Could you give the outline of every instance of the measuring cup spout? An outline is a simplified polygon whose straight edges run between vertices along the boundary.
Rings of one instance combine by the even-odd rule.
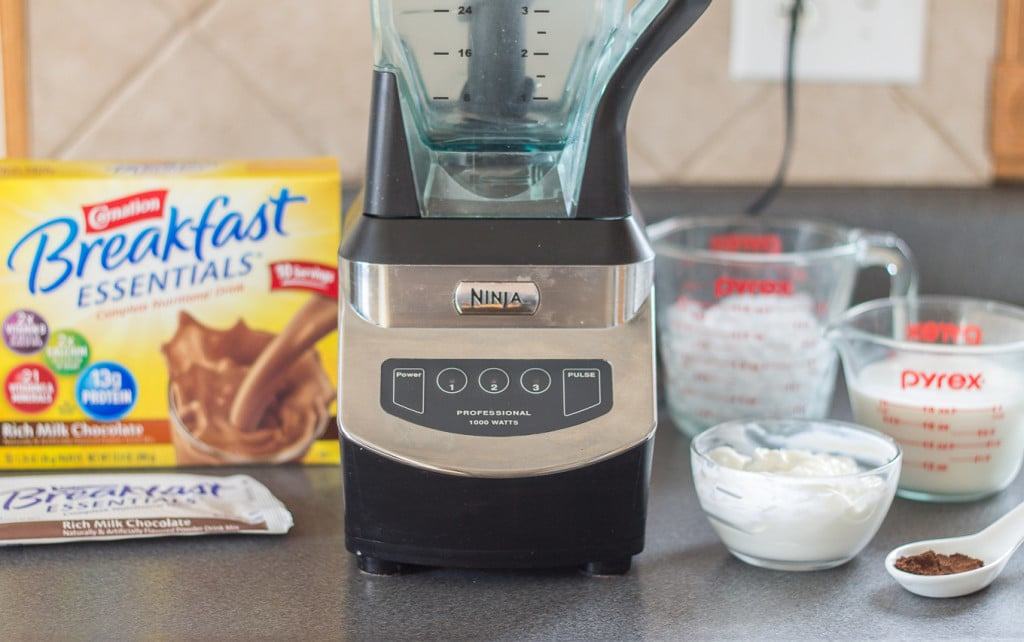
[[[842,358],[846,359],[856,340],[853,337],[848,327],[843,322],[834,322],[825,327],[824,332],[825,337],[839,353]]]

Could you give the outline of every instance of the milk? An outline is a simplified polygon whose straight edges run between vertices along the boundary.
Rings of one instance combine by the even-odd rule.
[[[868,365],[853,377],[849,387],[852,406],[858,422],[889,434],[901,444],[905,455],[900,487],[904,490],[967,498],[986,495],[1005,489],[1018,474],[1024,454],[1024,378],[1017,372],[992,361],[979,358],[942,355],[899,354]]]

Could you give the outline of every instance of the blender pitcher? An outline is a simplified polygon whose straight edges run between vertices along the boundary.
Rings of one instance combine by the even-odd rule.
[[[394,72],[401,96],[404,140],[371,138],[371,159],[388,164],[398,154],[408,154],[415,185],[390,184],[387,189],[407,192],[409,215],[428,217],[571,218],[579,213],[581,193],[601,210],[589,218],[617,216],[627,189],[607,175],[624,175],[625,158],[619,151],[632,92],[658,56],[685,32],[707,6],[708,0],[689,2],[672,0],[479,0],[448,4],[430,0],[373,0],[377,70]],[[646,53],[624,65],[631,51]],[[603,100],[607,94],[624,94],[612,100]],[[368,196],[372,215],[374,194]]]
[[[906,244],[892,234],[868,232],[824,223],[792,221],[760,221],[748,218],[675,219],[651,226],[649,231],[658,254],[656,269],[660,347],[665,370],[667,404],[676,426],[691,436],[721,422],[743,419],[825,418],[831,408],[837,365],[836,351],[824,337],[823,328],[849,308],[858,272],[868,266],[882,266],[891,274],[893,295],[916,293],[916,273]]]

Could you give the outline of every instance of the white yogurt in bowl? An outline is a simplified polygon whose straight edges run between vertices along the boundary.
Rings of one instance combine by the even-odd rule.
[[[713,528],[733,555],[753,565],[782,570],[815,570],[839,566],[856,556],[874,537],[893,501],[899,477],[901,453],[895,442],[884,435],[852,425],[828,421],[780,420],[730,422],[711,429],[695,439],[692,448],[693,475],[700,503]]]

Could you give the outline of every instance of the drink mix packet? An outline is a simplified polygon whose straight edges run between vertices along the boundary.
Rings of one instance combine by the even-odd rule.
[[[176,474],[119,474],[115,475],[0,476],[0,546],[45,544],[163,537],[240,534],[278,535],[287,533],[294,523],[290,512],[266,487],[251,477],[243,475],[223,477]]]

